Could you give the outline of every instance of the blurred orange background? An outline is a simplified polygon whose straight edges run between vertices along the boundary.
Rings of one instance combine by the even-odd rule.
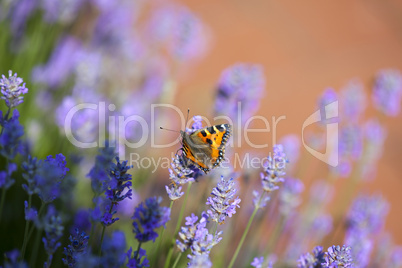
[[[183,111],[191,107],[191,114],[207,115],[213,107],[213,99],[215,87],[222,70],[235,63],[241,62],[261,64],[264,68],[267,81],[265,94],[257,114],[267,117],[285,115],[287,119],[280,122],[277,129],[278,137],[292,133],[301,135],[302,125],[306,118],[315,111],[317,99],[326,87],[333,87],[337,91],[353,78],[359,78],[365,86],[366,93],[369,97],[374,76],[382,68],[393,68],[402,70],[402,1],[393,0],[323,1],[296,1],[292,0],[270,1],[263,0],[243,1],[236,0],[226,1],[209,1],[190,0],[181,2],[195,12],[210,29],[210,50],[192,70],[180,75],[176,104]],[[388,132],[382,159],[378,164],[378,173],[374,181],[361,184],[359,190],[378,193],[382,193],[391,206],[385,226],[394,236],[395,243],[402,244],[402,219],[399,206],[402,202],[402,196],[399,192],[402,188],[402,166],[399,161],[402,157],[402,127],[401,114],[394,118],[387,117],[384,122]],[[327,166],[315,159],[302,180],[318,179],[326,175]],[[335,200],[340,200],[347,182],[338,180]],[[309,153],[302,147],[301,158]],[[369,114],[374,115],[374,110],[370,106]],[[267,140],[271,147],[272,136]],[[266,143],[262,139],[254,142]],[[338,242],[343,242],[340,236]]]

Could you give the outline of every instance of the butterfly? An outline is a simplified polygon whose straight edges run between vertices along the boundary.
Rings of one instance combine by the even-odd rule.
[[[182,139],[182,149],[187,159],[194,163],[196,166],[206,174],[212,169],[219,166],[224,159],[225,150],[225,146],[232,133],[232,126],[228,124],[219,124],[221,125],[216,125],[197,130],[190,134],[184,131],[180,131]]]

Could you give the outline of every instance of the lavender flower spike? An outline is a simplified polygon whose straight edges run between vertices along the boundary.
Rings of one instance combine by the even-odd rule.
[[[1,99],[5,100],[6,104],[9,108],[12,108],[17,106],[22,103],[24,98],[20,95],[28,93],[28,88],[25,87],[25,82],[23,85],[23,79],[18,77],[16,72],[13,76],[11,69],[10,71],[9,69],[9,77],[7,78],[3,75],[2,74],[2,79],[0,79],[0,90],[2,94]]]
[[[237,190],[234,188],[235,184],[233,178],[226,180],[221,175],[221,181],[217,185],[217,187],[213,188],[211,195],[207,200],[206,204],[211,206],[207,213],[211,219],[211,220],[216,222],[220,224],[224,223],[226,216],[230,217],[236,213],[236,207],[240,207],[239,204],[241,201],[239,197],[233,198]]]
[[[329,248],[327,253],[325,267],[343,267],[347,268],[349,267],[353,267],[353,260],[351,254],[351,248],[344,245],[341,248],[338,244],[338,246],[333,246]]]
[[[264,164],[265,170],[265,174],[261,173],[262,184],[263,190],[269,193],[278,189],[279,187],[277,184],[284,181],[283,177],[286,173],[285,172],[286,165],[288,161],[285,155],[284,150],[282,145],[278,144],[279,145],[274,145],[273,152],[273,156],[268,156],[267,160]]]
[[[75,266],[77,262],[77,258],[85,253],[88,243],[89,236],[87,236],[84,231],[80,233],[78,229],[75,229],[75,233],[73,237],[71,234],[69,239],[71,243],[67,246],[67,249],[65,246],[63,253],[65,256],[65,258],[62,258],[63,263],[69,267],[75,267]]]
[[[136,235],[136,239],[140,242],[146,242],[150,240],[156,241],[154,240],[159,236],[154,230],[166,224],[166,222],[170,220],[170,209],[167,207],[161,207],[160,204],[163,198],[151,197],[142,202],[139,206],[135,208],[134,214],[132,218],[133,220],[133,231]]]
[[[112,203],[116,204],[121,201],[127,198],[131,199],[132,193],[132,189],[130,188],[132,185],[131,179],[131,175],[126,172],[134,166],[127,166],[127,161],[120,162],[119,157],[116,157],[116,164],[112,163],[109,173],[111,180],[110,179],[108,190],[106,190],[105,194],[108,199],[112,201]],[[127,192],[123,193],[127,187]]]
[[[391,70],[383,70],[378,73],[373,87],[372,98],[375,107],[386,115],[391,116],[395,116],[399,114],[400,108],[400,104],[402,96],[402,77],[399,71],[390,69]]]

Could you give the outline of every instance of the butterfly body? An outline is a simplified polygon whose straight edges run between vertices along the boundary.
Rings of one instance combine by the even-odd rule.
[[[181,132],[184,155],[205,173],[208,173],[212,169],[220,165],[223,160],[224,160],[225,146],[232,132],[232,126],[228,124],[221,124],[197,130],[190,134],[183,131]]]

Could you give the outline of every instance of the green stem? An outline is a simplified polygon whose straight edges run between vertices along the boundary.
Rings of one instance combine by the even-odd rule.
[[[263,191],[256,206],[255,207],[251,216],[248,222],[245,230],[238,245],[234,254],[232,258],[228,267],[229,268],[233,267],[233,265],[237,257],[246,237],[248,233],[253,220],[259,208],[259,206],[265,194],[265,191]]]
[[[4,205],[5,201],[6,192],[6,188],[5,186],[2,190],[0,205],[0,221],[1,223],[1,219]]]
[[[134,255],[136,262],[138,259],[139,255],[139,251],[141,248],[141,246],[142,242],[139,242],[136,253],[134,254],[135,256]]]
[[[189,182],[187,188],[184,200],[180,211],[179,216],[175,230],[174,234],[174,238],[178,232],[180,228],[182,219],[184,214],[185,207],[187,203],[187,201],[189,194],[192,183],[193,182]],[[173,241],[174,243],[174,239],[173,237]]]
[[[26,221],[25,225],[24,238],[23,243],[21,251],[21,260],[24,260],[25,252],[28,240],[29,222],[31,221],[27,220]],[[31,207],[32,195],[29,195],[28,202],[28,211]]]
[[[159,256],[159,251],[163,240],[163,236],[166,228],[163,228],[161,232],[160,239],[159,237],[158,244],[156,250],[156,254],[152,254],[155,256]],[[170,209],[171,212],[172,208],[174,202],[175,201],[171,200],[169,209]],[[157,259],[157,258],[154,258],[156,263]],[[153,266],[154,268],[155,266],[155,262]]]
[[[33,249],[30,261],[30,267],[35,267],[36,262],[39,248],[40,239],[42,231],[43,230],[37,230],[35,237]]]
[[[6,114],[4,118],[4,121],[7,121],[11,110],[11,108],[9,107]],[[0,134],[1,136],[4,130],[4,126],[3,126],[1,131]]]
[[[179,261],[182,255],[182,252],[180,252],[175,261],[172,267],[173,268],[175,268]]]
[[[43,201],[39,210],[38,215],[37,217],[40,218],[40,215],[41,217],[43,211],[46,204]],[[35,225],[33,225],[29,231],[28,234],[28,240],[29,240],[35,229]]]
[[[218,221],[217,223],[216,221],[213,229],[213,233],[211,234],[215,234],[217,230],[218,225]]]
[[[168,268],[169,266],[171,257],[173,253],[173,247],[172,245],[169,249],[166,259],[165,263],[164,268]]]
[[[185,206],[186,205],[190,190],[192,183],[193,182],[189,182],[187,188],[184,200],[180,211],[179,216],[175,230],[175,231],[173,234],[173,236],[169,251],[166,259],[164,267],[169,267],[170,262],[173,251],[173,249],[175,242],[175,237],[178,232],[180,228],[182,219],[184,214]]]
[[[274,245],[277,243],[280,236],[282,232],[283,223],[284,221],[284,217],[282,216],[280,216],[279,222],[275,225],[273,233],[268,242],[267,248],[266,251],[266,257],[268,257],[272,250]]]
[[[106,227],[104,224],[103,227],[101,237],[99,248],[98,256],[101,256],[102,249],[102,245],[104,237]],[[112,203],[109,210],[109,215],[112,211],[113,207],[113,203]]]

